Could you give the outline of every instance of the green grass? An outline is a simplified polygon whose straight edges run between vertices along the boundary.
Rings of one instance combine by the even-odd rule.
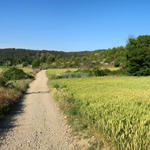
[[[78,69],[74,68],[69,68],[65,69],[49,69],[49,71],[47,73],[48,76],[51,77],[55,75],[57,75],[65,72],[69,70],[72,71],[76,71]]]
[[[85,122],[90,126],[93,127],[96,133],[115,144],[118,149],[148,149],[150,141],[150,105],[150,77],[115,77],[108,76],[106,77],[95,77],[81,78],[67,79],[51,80],[51,85],[56,86],[57,85],[58,92],[56,94],[57,97],[69,102],[74,105],[67,111],[72,111],[72,115],[76,115],[78,117],[84,118]],[[57,72],[61,72],[64,70],[48,70],[48,76]]]
[[[121,68],[117,67],[107,67],[109,68],[102,67],[102,69],[108,69],[112,71],[119,70]]]
[[[26,67],[22,67],[24,68],[19,68],[21,69],[26,73],[30,73],[34,70],[32,68]]]

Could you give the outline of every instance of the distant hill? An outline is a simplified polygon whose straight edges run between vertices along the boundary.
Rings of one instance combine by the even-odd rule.
[[[68,52],[61,51],[47,50],[38,50],[22,49],[8,48],[4,49],[0,49],[0,65],[14,65],[21,64],[24,62],[28,62],[28,64],[31,64],[33,60],[34,59],[38,59],[43,55],[45,55],[47,58],[49,55],[53,55],[55,58],[55,62],[57,59],[57,63],[61,61],[62,63],[58,65],[64,64],[64,68],[67,63],[70,64],[72,63],[76,68],[75,62],[77,62],[81,64],[86,63],[87,65],[91,63],[95,64],[108,64],[113,65],[115,61],[115,63],[118,65],[116,66],[120,65],[124,56],[124,48],[122,47],[116,47],[118,48],[106,49],[108,50],[103,49],[91,51],[86,51]],[[61,59],[61,60],[59,59],[60,57]]]
[[[78,57],[87,56],[94,52],[100,51],[101,50],[89,51],[85,51],[69,52],[62,51],[46,50],[39,50],[23,49],[7,48],[5,49],[0,49],[0,57],[8,57],[10,58],[14,56],[17,57],[23,56],[24,57],[38,57],[42,55],[43,54],[49,54],[47,55],[51,54],[55,56],[55,57],[59,56],[64,57],[71,57],[73,56]]]

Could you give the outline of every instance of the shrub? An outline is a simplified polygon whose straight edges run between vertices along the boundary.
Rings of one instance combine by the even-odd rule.
[[[40,60],[38,59],[34,59],[32,63],[32,67],[34,68],[38,68],[40,65]]]
[[[3,73],[3,79],[4,77],[5,81],[14,80],[19,80],[24,79],[33,78],[33,76],[26,74],[22,69],[18,69],[18,68],[13,67],[11,68],[10,68],[4,72]]]
[[[24,67],[28,66],[28,62],[23,62],[22,65]]]
[[[114,67],[119,67],[120,65],[120,60],[119,59],[115,59],[114,62]]]
[[[90,71],[91,76],[101,76],[108,75],[106,73],[108,70],[109,69],[105,70],[107,71],[103,70],[97,68],[95,68],[91,70]]]
[[[0,87],[4,87],[6,85],[6,81],[5,78],[1,77],[0,78]]]

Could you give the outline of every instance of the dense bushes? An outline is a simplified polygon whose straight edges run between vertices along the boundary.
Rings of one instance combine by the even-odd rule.
[[[18,69],[18,68],[13,67],[11,68],[10,68],[7,70],[2,74],[4,79],[7,81],[12,80],[19,80],[23,79],[34,78],[30,75],[25,73],[22,69]]]
[[[1,73],[0,78],[0,118],[9,110],[11,105],[15,103],[23,94],[26,90],[28,86],[28,85],[32,80],[30,79],[33,79],[33,76],[29,75],[22,70],[14,67],[10,68],[8,68],[8,69]]]
[[[58,74],[50,76],[52,77],[50,78],[55,79],[70,78],[79,78],[83,77],[96,76],[100,76],[115,75],[127,75],[126,71],[122,69],[113,70],[105,69],[101,69],[95,68],[93,69],[80,69],[76,71],[69,71],[69,70],[65,72]]]
[[[96,68],[89,70],[91,76],[103,76],[108,75],[112,72],[108,69],[99,69]]]
[[[34,68],[38,68],[40,65],[40,60],[38,59],[34,59],[32,63],[32,67]]]
[[[6,85],[6,81],[4,77],[0,77],[0,87],[4,87]]]
[[[34,77],[26,73],[21,69],[20,69],[13,67],[11,68],[10,68],[3,72],[0,77],[0,87],[5,87],[8,82],[14,80],[30,79],[34,79],[32,78]]]

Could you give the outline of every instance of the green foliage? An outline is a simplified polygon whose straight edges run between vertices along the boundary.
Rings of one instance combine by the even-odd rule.
[[[5,87],[7,82],[6,83],[6,79],[4,77],[0,76],[0,87]]]
[[[40,60],[38,59],[34,59],[32,63],[32,67],[34,68],[38,68],[40,65]]]
[[[116,59],[114,62],[114,66],[117,67],[121,66],[120,65],[120,59]]]
[[[24,67],[28,66],[28,62],[26,61],[22,63],[23,68]]]
[[[95,68],[90,70],[90,75],[93,76],[103,76],[111,74],[111,71],[108,69],[101,69]]]
[[[127,51],[127,53],[126,58],[127,56],[126,68],[127,72],[131,75],[138,76],[145,76],[150,75],[150,36],[146,36],[148,35],[144,36],[140,36],[136,39],[129,39],[129,41],[126,47]]]
[[[10,68],[4,72],[3,72],[2,76],[5,81],[14,80],[19,80],[23,79],[34,78],[32,76],[27,74],[21,69],[15,68],[16,67],[12,67]]]
[[[47,56],[48,55],[44,54],[42,56],[41,54],[40,61],[42,63],[46,63]]]
[[[90,76],[90,73],[88,72],[74,71],[76,72],[67,71],[67,72],[59,74],[53,77],[53,78],[57,79],[66,78],[75,78],[86,77]]]
[[[16,64],[21,64],[24,66],[28,65],[27,64],[31,65],[33,61],[33,67],[39,67],[40,64],[41,65],[42,69],[45,65],[52,68],[67,68],[69,67],[76,68],[74,67],[90,68],[102,66],[113,66],[113,62],[119,57],[124,58],[124,51],[125,51],[124,47],[117,47],[115,48],[114,48],[106,50],[86,51],[78,52],[72,52],[52,51],[48,51],[44,50],[40,51],[35,50],[15,49],[0,49],[0,65],[9,66],[18,65]],[[121,64],[121,67],[124,62],[123,59],[120,59],[119,64]],[[40,63],[35,63],[35,59],[37,61],[38,58]]]
[[[55,61],[55,57],[53,55],[49,55],[47,58],[46,62],[48,63],[46,64],[50,64]]]

